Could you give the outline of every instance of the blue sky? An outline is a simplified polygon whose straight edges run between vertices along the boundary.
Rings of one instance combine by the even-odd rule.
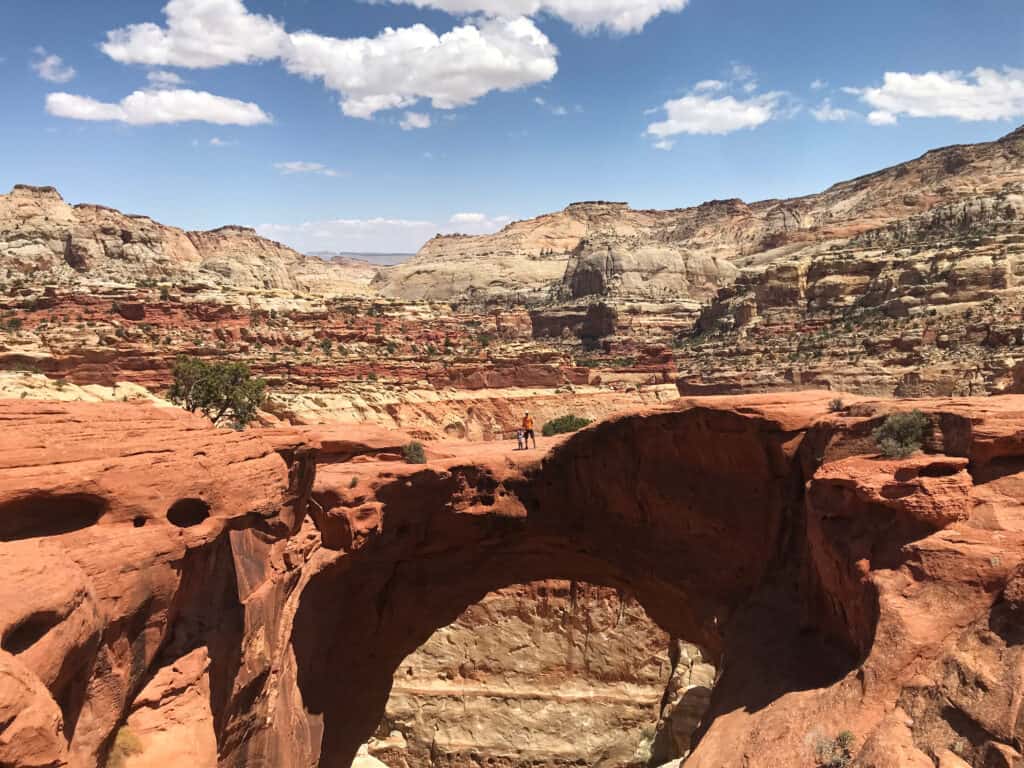
[[[1,189],[19,183],[54,184],[70,202],[98,202],[189,229],[241,223],[304,250],[414,250],[435,231],[483,232],[584,199],[626,200],[636,207],[672,208],[730,196],[751,200],[804,194],[947,144],[992,140],[1024,122],[1024,9],[1020,0],[864,0],[853,2],[782,0],[412,0],[407,4],[342,0],[189,0],[86,3],[73,0],[0,0]]]

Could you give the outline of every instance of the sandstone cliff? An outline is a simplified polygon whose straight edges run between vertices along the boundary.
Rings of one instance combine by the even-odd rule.
[[[692,208],[662,211],[634,210],[623,203],[577,203],[561,212],[511,224],[497,234],[477,237],[443,236],[430,241],[412,260],[382,273],[375,284],[383,294],[408,299],[420,299],[541,302],[595,297],[658,299],[675,298],[706,299],[735,280],[740,267],[805,258],[816,251],[838,247],[853,253],[868,250],[876,238],[856,238],[860,234],[886,227],[897,233],[906,247],[933,228],[926,213],[953,206],[953,210],[936,214],[939,219],[957,216],[956,207],[969,200],[1004,195],[1021,183],[1024,172],[1024,131],[1018,130],[998,142],[936,149],[915,160],[836,185],[817,195],[747,204],[739,200],[714,201]]]
[[[92,282],[126,285],[160,281],[240,289],[286,289],[331,294],[360,292],[376,272],[368,265],[345,262],[328,262],[296,252],[279,243],[260,238],[251,228],[229,226],[208,232],[189,232],[157,223],[148,217],[129,215],[98,205],[68,205],[54,188],[17,185],[8,195],[0,195],[0,286],[23,283],[34,285],[80,285]]]

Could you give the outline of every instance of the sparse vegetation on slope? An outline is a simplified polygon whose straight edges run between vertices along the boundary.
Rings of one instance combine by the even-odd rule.
[[[916,409],[908,413],[895,413],[888,416],[884,421],[872,434],[882,454],[888,458],[905,458],[921,449],[924,441],[931,432],[931,422],[920,410]]]
[[[406,462],[410,464],[426,464],[427,461],[423,444],[418,441],[413,441],[402,447],[402,453]]]
[[[815,743],[815,757],[819,768],[846,768],[852,764],[853,757],[852,748],[854,741],[854,735],[849,731],[842,731],[833,739],[823,737]]]
[[[262,379],[253,377],[248,364],[233,362],[216,362],[210,363],[198,358],[183,355],[176,360],[173,370],[174,382],[167,396],[170,400],[191,412],[200,412],[215,424],[220,424],[227,418],[237,429],[248,425],[255,417],[257,409],[263,404],[266,394],[266,382]]]
[[[573,414],[569,414],[549,421],[542,426],[542,434],[547,437],[562,434],[576,432],[592,423],[591,419],[583,418]]]

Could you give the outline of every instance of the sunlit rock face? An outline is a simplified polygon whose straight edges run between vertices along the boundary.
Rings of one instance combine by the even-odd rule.
[[[445,443],[428,443],[426,465],[400,463],[391,450],[396,436],[286,427],[221,431],[186,413],[145,404],[0,401],[0,763],[15,768],[139,768],[173,766],[233,768],[419,768],[664,765],[686,749],[694,721],[703,719],[685,768],[818,768],[824,752],[861,768],[1021,765],[1021,651],[1024,629],[1024,397],[873,401],[814,392],[695,400],[606,420],[540,452],[510,452],[503,443],[472,444],[472,454],[444,455]],[[879,456],[871,433],[892,414],[918,408],[930,422],[917,453],[901,459]],[[668,642],[674,637],[698,642],[721,671],[714,674],[690,648]],[[664,632],[643,619],[632,594]]]
[[[437,631],[398,667],[384,719],[366,752],[393,768],[490,765],[503,767],[584,765],[611,768],[642,766],[683,755],[706,707],[715,672],[695,646],[675,642],[650,619],[636,599],[612,589],[579,582],[543,581],[498,590],[465,611],[454,623]]]

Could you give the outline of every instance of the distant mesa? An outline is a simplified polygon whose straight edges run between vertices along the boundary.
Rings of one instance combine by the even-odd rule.
[[[389,252],[344,252],[322,251],[313,251],[306,254],[328,261],[341,262],[364,262],[377,267],[394,266],[406,262],[416,254],[411,253]]]

